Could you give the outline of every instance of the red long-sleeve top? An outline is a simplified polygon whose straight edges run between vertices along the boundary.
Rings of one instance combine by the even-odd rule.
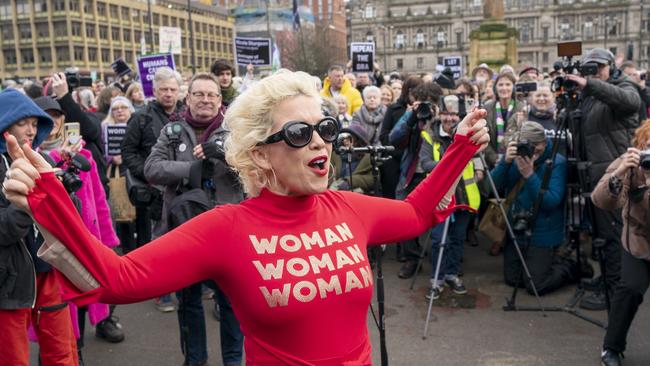
[[[106,303],[133,303],[168,293],[206,279],[214,279],[230,300],[245,337],[247,365],[367,365],[371,364],[371,350],[365,316],[373,293],[373,280],[366,249],[368,245],[396,242],[414,237],[443,220],[454,207],[436,212],[436,206],[479,148],[464,136],[456,136],[455,141],[436,168],[403,202],[346,192],[327,191],[320,194],[298,197],[277,195],[267,190],[241,204],[221,206],[201,215],[149,244],[122,257],[118,256],[88,233],[62,186],[52,174],[44,174],[28,198],[34,218],[70,249],[101,284],[100,288],[83,294],[67,282],[65,295],[79,304],[100,301]]]

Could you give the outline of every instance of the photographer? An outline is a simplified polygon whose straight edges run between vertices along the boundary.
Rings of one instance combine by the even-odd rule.
[[[370,193],[373,189],[373,183],[372,168],[369,154],[349,152],[345,148],[363,147],[368,146],[368,139],[366,130],[359,123],[353,123],[349,127],[341,129],[339,138],[342,149],[337,150],[336,154],[332,154],[331,161],[333,166],[334,180],[330,185],[330,189],[343,190],[350,190],[351,186],[356,191],[363,193]],[[349,157],[351,161],[347,161]]]
[[[614,56],[610,51],[600,48],[594,48],[583,56],[582,65],[594,65],[597,69],[597,74],[585,77],[571,74],[565,78],[574,81],[581,92],[582,101],[580,107],[582,118],[579,126],[570,126],[572,130],[578,157],[582,161],[590,162],[587,181],[588,187],[584,187],[587,192],[600,180],[609,164],[625,152],[634,131],[639,125],[638,113],[641,103],[638,88],[630,79],[614,69],[615,61]],[[620,211],[605,211],[594,207],[594,213],[590,220],[593,226],[593,238],[606,240],[602,251],[605,261],[605,287],[610,294],[615,289],[620,276],[620,238],[622,225]],[[592,310],[606,310],[606,297],[604,291],[599,291],[581,299],[580,307]]]
[[[395,195],[397,199],[403,199],[423,180],[426,175],[420,164],[419,153],[422,143],[421,130],[436,117],[437,109],[442,93],[442,89],[434,83],[423,83],[412,90],[410,94],[414,101],[412,104],[408,105],[405,112],[390,133],[389,138],[390,145],[405,150],[400,163],[400,173]],[[401,243],[406,261],[399,272],[399,277],[405,279],[412,277],[415,273],[420,251],[414,239]]]
[[[446,283],[455,294],[466,294],[467,290],[459,276],[468,226],[473,216],[471,212],[463,210],[458,210],[453,213],[453,220],[449,225],[446,246],[437,278],[433,278],[434,272],[431,280],[434,290],[433,295],[434,299],[438,298],[443,288],[439,284]],[[460,122],[459,111],[459,98],[454,95],[444,97],[439,119],[435,120],[421,132],[423,140],[419,155],[422,168],[427,174],[433,171],[452,142],[456,126]],[[478,210],[480,203],[480,196],[477,183],[483,176],[482,164],[479,159],[473,159],[463,171],[462,178],[456,188],[455,194],[456,204],[469,205],[473,210]],[[432,248],[431,257],[435,269],[445,224],[441,223],[434,227],[432,233]]]
[[[509,195],[513,193],[514,199],[509,207],[508,218],[512,224],[535,286],[540,295],[551,292],[576,279],[576,268],[575,263],[557,256],[557,249],[564,242],[565,234],[564,212],[567,171],[566,158],[558,153],[554,159],[548,187],[539,204],[539,212],[532,223],[532,212],[539,193],[547,166],[544,162],[551,158],[552,141],[546,137],[544,127],[535,122],[526,122],[521,127],[519,141],[513,141],[509,143],[505,156],[491,173],[497,189]],[[507,235],[504,251],[504,278],[507,285],[514,286],[525,285],[528,292],[534,294],[529,281],[523,277],[520,260],[511,237]],[[525,233],[532,230],[532,235],[529,239]]]
[[[145,164],[144,171],[147,180],[151,183],[165,186],[162,223],[165,232],[170,229],[170,205],[175,198],[193,189],[200,189],[205,192],[211,206],[216,206],[241,202],[244,198],[243,191],[234,171],[226,164],[223,149],[223,145],[228,133],[222,125],[225,109],[221,102],[222,97],[219,82],[213,74],[197,73],[190,82],[186,102],[187,107],[180,121],[167,124],[163,129]],[[201,365],[207,361],[207,344],[204,314],[202,302],[202,283],[198,282],[176,293],[179,303],[178,312],[182,343],[187,346],[186,365],[190,366]],[[242,357],[243,337],[231,306],[221,291],[217,290],[216,294],[221,314],[220,324],[222,356],[224,365],[240,365]],[[183,329],[188,328],[187,339]]]
[[[36,253],[43,243],[43,238],[35,229],[32,218],[7,200],[4,185],[0,198],[0,322],[2,329],[0,333],[0,365],[28,365],[30,354],[27,330],[31,324],[39,340],[39,355],[43,365],[77,365],[77,351],[68,304],[62,300],[60,285],[50,265],[37,258]],[[0,150],[2,154],[0,164],[0,179],[4,180],[12,160],[6,151],[5,140],[10,133],[19,141],[37,148],[52,130],[53,120],[28,98],[15,90],[7,90],[0,93],[0,131],[4,133],[0,139]]]
[[[636,132],[633,142],[634,147],[629,149],[610,165],[592,193],[592,198],[595,205],[604,210],[614,210],[622,208],[623,216],[623,228],[621,240],[623,244],[621,278],[615,290],[611,305],[609,323],[603,345],[602,364],[608,366],[620,365],[621,354],[625,350],[627,334],[645,293],[650,285],[650,228],[648,224],[650,220],[650,153],[650,120],[646,120]]]

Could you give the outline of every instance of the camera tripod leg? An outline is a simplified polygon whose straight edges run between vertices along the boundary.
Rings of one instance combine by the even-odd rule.
[[[439,288],[438,278],[440,270],[442,260],[447,239],[449,226],[450,226],[451,216],[448,216],[444,223],[443,233],[439,247],[440,247],[438,255],[436,267],[434,273],[434,285],[431,286],[430,293],[427,315],[424,326],[423,339],[426,339],[428,334],[428,327],[431,315],[432,305],[434,300],[433,295],[435,289]]]
[[[427,246],[422,244],[421,248],[422,248],[419,256],[414,275],[413,275],[409,289],[413,290],[418,274],[423,264],[424,259],[427,251]],[[418,247],[420,244],[419,237],[417,237],[414,239]]]
[[[489,173],[485,175],[488,179],[491,188],[497,200],[501,212],[505,220],[508,235],[512,238],[516,251],[525,274],[540,308],[544,317],[546,314],[536,287],[534,283],[528,267],[526,263],[522,252],[520,248],[504,207],[495,185],[494,181]],[[504,310],[516,310],[517,308],[515,304],[515,298],[512,298],[504,308]],[[488,168],[488,166],[486,162],[484,154],[482,151],[479,156],[483,165]]]

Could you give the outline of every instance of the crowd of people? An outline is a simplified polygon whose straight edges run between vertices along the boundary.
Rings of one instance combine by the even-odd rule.
[[[0,276],[1,364],[28,365],[28,339],[39,342],[41,364],[81,364],[86,313],[98,336],[110,342],[123,342],[129,327],[120,325],[115,305],[154,297],[157,310],[177,313],[185,366],[204,365],[208,359],[203,300],[214,299],[212,312],[219,321],[223,365],[241,365],[245,343],[247,362],[263,364],[274,357],[281,360],[314,360],[328,353],[295,347],[303,341],[293,336],[295,344],[284,344],[254,320],[279,305],[300,310],[295,301],[310,303],[319,290],[322,300],[336,287],[334,282],[311,276],[328,267],[324,255],[310,273],[307,254],[297,254],[323,243],[317,232],[324,229],[328,246],[355,233],[371,244],[395,243],[400,279],[413,278],[423,249],[429,249],[432,263],[430,298],[438,299],[446,288],[458,295],[467,294],[462,268],[464,245],[480,245],[482,221],[497,195],[502,198],[515,233],[486,242],[486,253],[503,256],[503,282],[542,295],[576,282],[591,292],[579,304],[587,310],[609,310],[609,324],[601,357],[605,365],[619,365],[627,333],[650,282],[649,214],[650,156],[650,95],[645,76],[632,62],[618,63],[609,51],[595,48],[583,56],[582,64],[596,64],[596,75],[545,73],[531,66],[517,71],[506,64],[497,71],[482,63],[465,78],[454,80],[448,70],[418,75],[383,74],[377,65],[372,73],[354,73],[345,65],[332,65],[324,78],[286,71],[258,80],[251,65],[242,79],[227,60],[217,60],[208,72],[185,78],[171,68],[160,68],[155,75],[152,98],[147,98],[138,82],[94,83],[92,88],[70,88],[62,72],[45,79],[12,86],[0,94],[0,148],[4,161],[0,166],[0,179],[6,179],[0,201]],[[254,296],[244,284],[240,288],[227,277],[236,264],[198,257],[206,249],[201,238],[231,238],[236,243],[249,227],[229,228],[233,233],[221,234],[238,213],[238,225],[255,225],[255,234],[246,234],[256,253],[237,253],[225,243],[213,249],[230,257],[241,255],[264,280],[281,280],[282,271],[312,281],[285,299],[290,290],[266,289],[267,282],[243,281],[262,291],[265,308],[244,298]],[[55,187],[42,188],[48,194],[20,196],[9,182],[16,179],[38,186],[27,178],[29,170],[11,165],[23,153],[6,145],[12,139],[28,145],[56,169],[88,235],[69,233],[45,219],[48,210],[65,220],[75,220],[62,202],[44,197],[57,196]],[[103,290],[85,296],[39,257],[51,241],[61,241],[82,263]],[[366,360],[369,352],[364,316],[346,339],[350,354],[330,353],[338,360]],[[366,248],[344,249],[359,289],[369,287]],[[162,275],[158,269],[169,257],[222,267]],[[482,123],[489,141],[481,154],[459,152],[464,136],[482,137]],[[375,210],[376,217],[359,218],[342,212],[341,204]],[[319,229],[293,224],[295,214],[304,211],[319,222]],[[600,261],[600,276],[595,278],[587,257],[578,257],[577,245]],[[413,218],[388,198],[415,206],[427,217]],[[560,93],[575,93],[580,104],[569,107],[555,102]],[[564,125],[563,119],[571,107],[583,111],[579,124]],[[560,75],[574,83],[575,90],[556,90],[554,79]],[[111,130],[123,128],[118,151],[109,145]],[[381,226],[385,217],[419,224]],[[532,277],[526,279],[517,251],[518,244]],[[361,310],[342,310],[336,302],[329,311],[360,315]],[[195,234],[184,228],[187,221],[203,223]],[[171,248],[184,245],[197,247],[194,255]],[[116,251],[131,262],[116,262],[107,250]],[[367,307],[368,291],[351,301]],[[300,335],[299,326],[284,313],[280,316]],[[343,191],[383,198],[364,201]],[[439,198],[427,204],[421,202],[424,192]],[[376,171],[372,158],[385,145]],[[315,233],[306,240],[286,233]],[[294,213],[281,208],[288,203],[299,209]],[[299,198],[318,194],[320,202]],[[80,130],[68,129],[67,121],[74,121]],[[439,176],[453,170],[449,183]],[[277,250],[282,250],[282,256],[262,257]],[[281,258],[276,264],[255,259]],[[332,218],[316,215],[331,209]],[[438,265],[437,257],[444,244],[444,254]],[[29,206],[15,203],[29,197]],[[125,265],[119,276],[111,271]]]

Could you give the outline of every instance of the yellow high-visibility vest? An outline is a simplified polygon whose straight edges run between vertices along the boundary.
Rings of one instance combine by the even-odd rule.
[[[463,170],[462,177],[465,187],[466,193],[469,203],[468,205],[472,208],[477,210],[480,205],[480,195],[474,170],[474,165],[471,160]],[[422,138],[432,145],[433,149],[433,158],[435,162],[440,161],[441,157],[440,150],[442,145],[438,142],[434,142],[431,136],[424,130],[421,133]]]

